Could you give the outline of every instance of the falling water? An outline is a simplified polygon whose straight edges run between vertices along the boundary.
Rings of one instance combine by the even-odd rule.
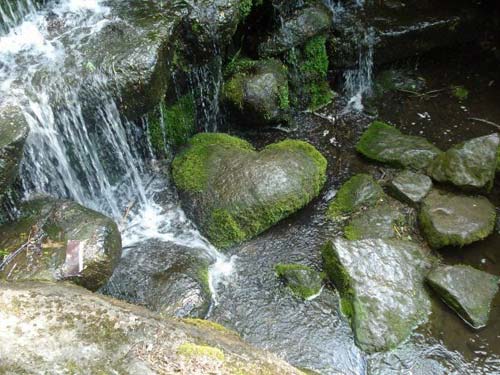
[[[8,0],[4,1],[0,1],[0,35],[3,35],[9,33],[9,31],[18,25],[27,15],[34,14],[36,11],[36,7],[32,0]]]

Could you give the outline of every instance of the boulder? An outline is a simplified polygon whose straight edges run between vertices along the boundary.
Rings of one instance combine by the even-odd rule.
[[[120,233],[115,223],[107,217],[70,201],[58,200],[47,198],[41,198],[26,203],[22,208],[23,215],[19,221],[0,226],[0,249],[3,249],[4,256],[0,266],[0,280],[46,280],[50,281],[63,280],[70,280],[91,290],[96,290],[106,282],[112,273],[121,253],[121,238]]]
[[[245,343],[234,333],[215,323],[198,320],[186,320],[168,319],[143,308],[91,293],[82,288],[64,283],[46,283],[18,282],[20,283],[0,283],[0,319],[2,326],[0,333],[0,359],[0,372],[8,374],[41,373],[104,374],[197,374],[211,373],[224,375],[237,374],[299,374],[302,373],[272,354],[256,349]]]
[[[197,135],[190,140],[186,149],[177,156],[173,163],[173,179],[179,191],[187,212],[194,220],[202,231],[215,246],[225,248],[253,237],[303,207],[318,195],[324,184],[327,163],[325,158],[311,145],[303,141],[287,140],[266,146],[262,151],[258,152],[246,141],[228,135],[215,133],[204,133]]]
[[[463,246],[485,238],[493,232],[496,219],[496,211],[494,206],[485,198],[480,196],[474,197],[459,195],[455,195],[437,190],[433,190],[422,202],[421,208],[419,214],[420,227],[424,236],[430,245],[435,249],[441,248],[445,246]]]
[[[211,296],[208,278],[208,268],[211,260],[204,249],[191,248],[157,240],[150,240],[132,245],[128,248],[120,260],[112,276],[100,292],[136,304],[142,305],[168,316],[202,318],[206,316],[211,302]]]
[[[358,174],[351,178],[341,186],[332,202],[329,205],[327,213],[328,216],[333,219],[338,219],[350,214],[364,207],[368,207],[373,206],[387,198],[381,186],[368,174]]]
[[[356,150],[368,158],[379,162],[386,163],[399,167],[409,168],[418,170],[426,168],[430,163],[441,151],[422,137],[404,135],[397,129],[385,123],[378,121],[374,121],[362,135],[356,146]]]
[[[405,222],[405,216],[401,209],[392,204],[384,203],[379,205],[362,210],[350,220],[349,224],[344,229],[344,234],[347,239],[352,240],[357,240],[373,238],[394,238],[402,235],[398,228]]]
[[[499,277],[490,274],[465,265],[445,266],[434,268],[427,276],[427,281],[432,288],[436,291],[446,304],[458,314],[463,319],[474,328],[481,328],[487,325],[490,309],[490,305],[498,290]]]
[[[424,288],[424,279],[430,265],[429,260],[424,256],[421,247],[415,243],[398,240],[374,239],[352,241],[337,239],[326,243],[322,250],[326,273],[341,293],[341,309],[350,318],[356,342],[360,348],[368,352],[384,351],[393,348],[408,337],[415,327],[425,321],[430,311],[431,302]]]
[[[428,167],[428,174],[437,181],[442,182],[448,182],[465,189],[473,189],[484,188],[488,190],[492,187],[496,171],[497,163],[497,152],[499,145],[499,137],[497,133],[472,139],[455,146],[438,156]]]
[[[275,266],[275,268],[278,277],[282,279],[295,295],[302,299],[307,300],[319,294],[322,287],[323,278],[321,274],[310,267],[298,264],[279,264]]]
[[[432,188],[432,181],[428,176],[410,171],[403,171],[396,176],[390,183],[390,189],[397,198],[406,203],[413,205],[417,204],[429,193]]]

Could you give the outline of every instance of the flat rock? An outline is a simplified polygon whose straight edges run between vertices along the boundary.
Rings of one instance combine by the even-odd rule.
[[[497,133],[472,139],[455,146],[439,156],[429,165],[428,174],[437,181],[442,182],[448,182],[462,188],[471,189],[484,188],[489,190],[492,187],[496,171],[497,163],[497,152],[499,145],[499,137]]]
[[[336,239],[327,243],[322,250],[327,274],[341,294],[341,306],[344,313],[350,318],[356,342],[360,348],[368,352],[384,351],[393,348],[408,337],[414,328],[425,321],[430,311],[430,300],[424,288],[424,277],[430,265],[419,245],[411,242],[397,240],[377,239],[354,241]]]
[[[495,207],[485,198],[480,196],[474,197],[460,195],[456,195],[436,190],[432,190],[422,202],[421,208],[419,214],[420,226],[424,235],[431,247],[437,249],[446,246],[463,246],[485,238],[493,232],[496,218],[496,214]]]
[[[440,150],[429,142],[423,137],[404,135],[396,128],[380,121],[374,121],[362,135],[356,146],[356,150],[368,158],[379,162],[386,163],[399,167],[403,167],[418,170],[426,168],[435,157],[440,154]]]
[[[418,203],[429,193],[432,188],[432,181],[428,176],[410,171],[404,171],[399,174],[391,181],[390,186],[391,190],[397,198],[406,203],[414,205]]]
[[[350,220],[348,224],[344,229],[344,234],[347,239],[352,240],[357,240],[373,238],[394,238],[398,236],[398,233],[395,228],[397,228],[399,224],[405,222],[405,215],[400,209],[389,204],[384,203],[361,211]]]
[[[427,281],[432,288],[436,291],[447,305],[451,308],[463,319],[469,324],[476,329],[486,326],[489,316],[491,303],[498,290],[499,277],[490,274],[465,265],[457,265],[455,266],[441,266],[434,269],[427,275]]]

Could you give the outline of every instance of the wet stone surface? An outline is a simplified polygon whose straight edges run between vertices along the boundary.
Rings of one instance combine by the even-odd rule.
[[[427,176],[409,171],[403,171],[392,180],[389,187],[396,197],[406,203],[414,205],[420,202],[430,191],[432,187],[432,180]]]

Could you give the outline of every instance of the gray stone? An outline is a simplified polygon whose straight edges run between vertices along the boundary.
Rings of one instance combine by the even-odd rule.
[[[485,198],[480,196],[474,197],[460,195],[456,195],[436,190],[434,190],[423,200],[419,215],[420,226],[424,235],[431,247],[437,249],[446,246],[463,246],[485,238],[493,232],[496,219],[496,211],[494,206]]]
[[[430,310],[430,300],[424,288],[424,279],[430,265],[429,261],[424,255],[419,245],[408,241],[375,239],[355,241],[336,239],[325,244],[322,252],[327,274],[339,291],[342,297],[341,304],[343,312],[350,318],[356,342],[360,348],[368,352],[384,351],[393,348],[408,337],[414,328],[426,320]]]
[[[461,188],[484,188],[489,190],[492,187],[495,175],[497,163],[497,152],[499,145],[499,137],[497,133],[472,139],[455,146],[439,156],[429,165],[428,174],[437,181],[442,182],[449,182]]]
[[[344,234],[347,239],[352,240],[357,240],[375,238],[394,238],[402,234],[395,229],[405,222],[405,215],[399,208],[387,203],[382,203],[382,204],[361,211],[351,219],[349,223],[344,229]]]
[[[455,266],[441,266],[432,270],[427,277],[427,281],[432,288],[436,291],[447,305],[451,308],[463,319],[474,328],[481,328],[487,325],[491,303],[498,290],[499,277],[490,274],[465,265],[457,265]]]
[[[427,176],[409,171],[403,171],[392,180],[390,184],[390,188],[396,197],[406,203],[414,205],[418,203],[429,193],[432,188],[432,180]]]
[[[321,274],[310,267],[298,264],[279,264],[275,266],[275,268],[277,274],[286,284],[290,288],[294,294],[303,299],[306,300],[320,293],[323,279]]]

